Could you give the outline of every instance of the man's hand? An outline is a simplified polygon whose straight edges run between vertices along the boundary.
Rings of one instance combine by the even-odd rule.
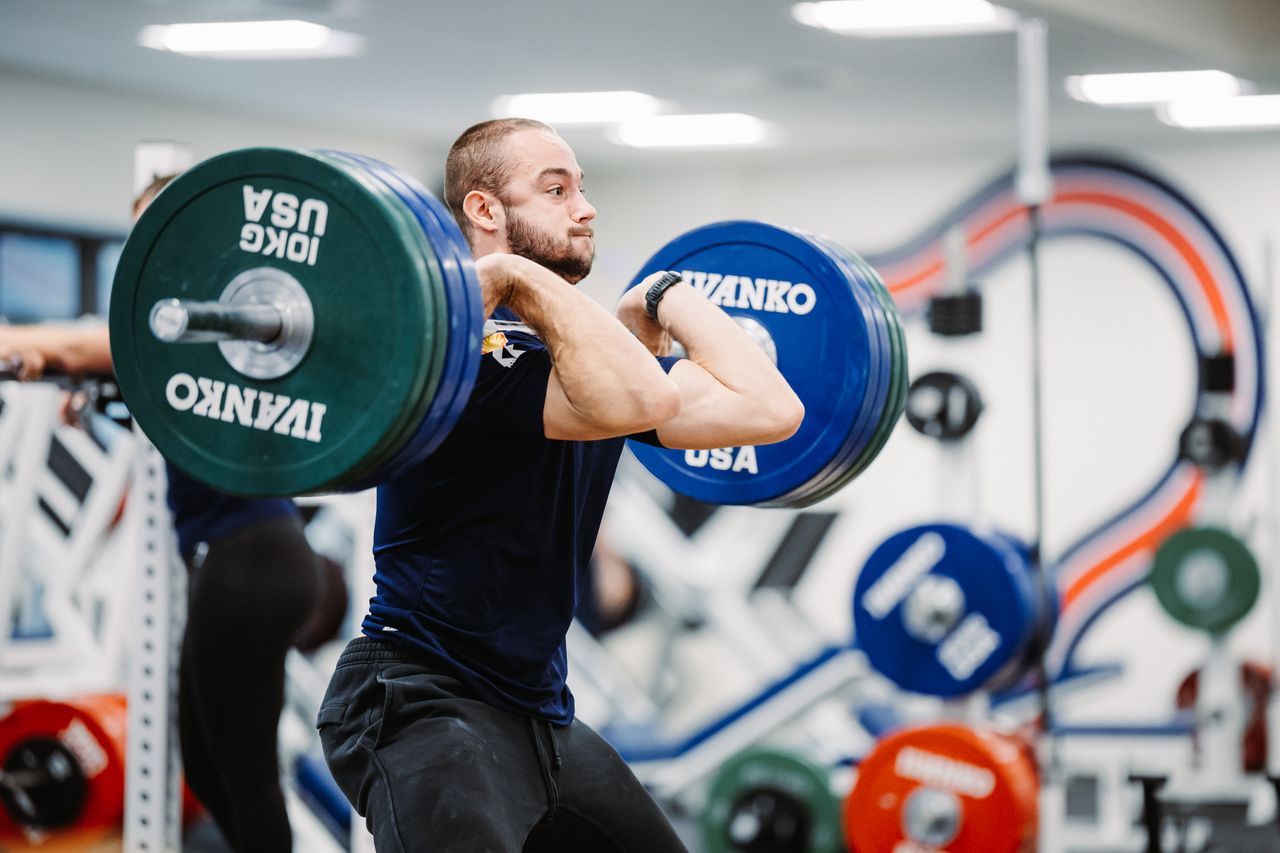
[[[8,330],[0,329],[0,376],[7,378],[15,378],[20,381],[34,381],[41,378],[49,366],[44,352],[32,342],[10,334]]]
[[[481,257],[475,261],[474,266],[480,286],[484,308],[484,318],[489,318],[497,307],[510,302],[517,282],[517,278],[512,268],[511,259],[516,257],[508,254],[494,253]]]
[[[0,326],[0,370],[4,370],[7,359],[14,359],[16,378],[25,381],[34,381],[52,374],[78,376],[112,376],[112,366],[108,329],[105,323],[75,324],[70,325],[37,323],[29,325]],[[22,360],[20,367],[16,359]]]
[[[650,287],[666,271],[659,271],[650,275],[626,292],[615,308],[615,315],[620,322],[639,339],[654,356],[669,356],[672,348],[672,338],[669,332],[660,324],[650,318],[646,310],[645,297]]]

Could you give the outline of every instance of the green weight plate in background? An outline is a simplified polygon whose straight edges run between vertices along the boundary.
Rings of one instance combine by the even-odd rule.
[[[699,825],[706,853],[742,853],[746,851],[775,851],[779,853],[843,853],[840,805],[831,789],[827,770],[800,754],[763,747],[756,747],[739,754],[723,765],[713,779]]]
[[[1188,626],[1217,634],[1223,633],[1244,618],[1257,601],[1260,585],[1260,571],[1256,560],[1244,542],[1226,530],[1210,527],[1194,527],[1179,531],[1164,541],[1157,550],[1149,581],[1162,607],[1176,620]]]

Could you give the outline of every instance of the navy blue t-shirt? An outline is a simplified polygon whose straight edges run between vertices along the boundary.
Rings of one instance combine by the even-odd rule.
[[[488,336],[475,387],[458,424],[430,458],[379,488],[374,548],[376,593],[363,624],[364,634],[408,646],[424,662],[461,680],[491,705],[566,725],[573,720],[574,702],[565,682],[567,671],[565,636],[577,608],[608,495],[625,440],[562,441],[545,438],[543,412],[552,358],[540,339],[526,332],[504,329],[505,343],[499,335]],[[659,359],[668,372],[677,358]]]
[[[299,512],[292,501],[283,499],[258,499],[232,496],[218,491],[188,476],[166,461],[167,487],[167,502],[173,516],[179,551],[184,560],[190,560],[200,542],[214,543],[255,522],[277,515]]]

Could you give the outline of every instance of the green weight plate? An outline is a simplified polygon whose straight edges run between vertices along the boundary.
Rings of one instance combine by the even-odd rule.
[[[828,773],[823,767],[796,753],[759,747],[738,754],[721,767],[712,781],[700,824],[704,850],[708,853],[743,853],[747,851],[776,851],[780,853],[840,853],[844,850],[839,802],[831,790]]]
[[[1157,550],[1149,581],[1162,607],[1176,620],[1188,626],[1217,634],[1223,633],[1245,617],[1259,597],[1260,573],[1257,561],[1243,542],[1228,531],[1211,527],[1194,527],[1179,531],[1164,541]]]
[[[423,284],[427,287],[426,298],[433,307],[431,338],[434,347],[431,358],[421,376],[422,388],[413,406],[406,406],[394,429],[388,431],[388,436],[366,463],[353,471],[352,483],[370,484],[379,481],[391,472],[381,470],[414,435],[431,405],[440,402],[436,399],[448,340],[448,304],[444,294],[443,278],[435,248],[403,201],[381,181],[360,166],[342,158],[324,152],[315,152],[318,156],[341,170],[371,193],[379,197],[403,224],[410,234],[429,273]]]
[[[123,395],[139,425],[168,459],[190,474],[225,492],[256,496],[277,496],[337,490],[371,467],[404,428],[439,368],[430,268],[404,212],[326,160],[306,152],[260,148],[231,152],[201,163],[175,180],[145,211],[126,244],[117,269],[110,311],[112,354]],[[215,302],[236,277],[284,273],[305,289],[314,313],[314,334],[307,355],[290,373],[275,379],[251,379],[232,369],[215,344],[166,344],[153,337],[147,321],[153,304],[165,298]]]

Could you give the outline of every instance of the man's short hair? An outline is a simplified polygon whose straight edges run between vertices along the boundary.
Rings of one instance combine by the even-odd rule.
[[[470,238],[471,227],[463,209],[463,201],[472,190],[486,191],[502,199],[511,175],[510,158],[506,157],[503,144],[508,136],[521,130],[532,129],[555,133],[554,129],[540,121],[524,118],[503,118],[478,123],[465,130],[453,144],[447,156],[445,171],[445,202],[464,234]]]

